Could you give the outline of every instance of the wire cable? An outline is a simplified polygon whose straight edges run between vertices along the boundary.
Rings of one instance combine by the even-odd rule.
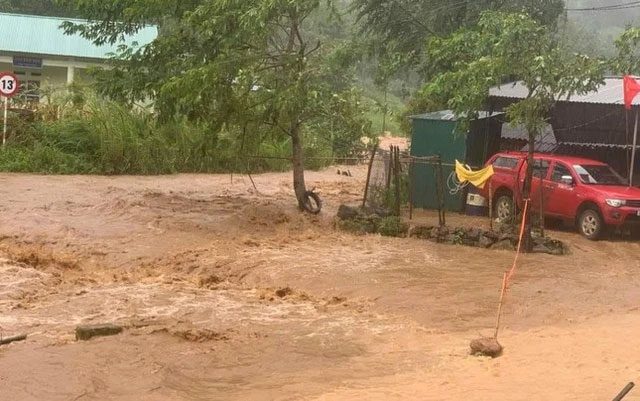
[[[462,183],[459,180],[455,171],[452,171],[447,180],[447,186],[450,194],[452,195],[456,195],[458,194],[467,187],[469,183],[468,182]]]
[[[621,10],[633,8],[640,8],[640,1],[631,1],[633,2],[622,3],[613,5],[603,6],[592,7],[576,8],[566,8],[565,11],[604,11]]]

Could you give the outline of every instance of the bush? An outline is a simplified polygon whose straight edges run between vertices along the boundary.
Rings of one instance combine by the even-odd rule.
[[[381,219],[379,224],[378,231],[381,235],[385,236],[394,237],[405,237],[408,232],[409,226],[405,223],[397,216],[389,216]]]
[[[364,216],[353,219],[344,220],[338,221],[338,227],[343,230],[349,232],[356,234],[362,235],[367,234],[373,234],[378,232],[378,228],[380,223],[380,218],[376,216]]]
[[[239,171],[244,172],[284,171],[290,169],[291,144],[290,139],[282,136],[217,130],[206,124],[197,124],[180,119],[161,123],[149,112],[87,94],[79,98],[74,90],[72,98],[59,97],[61,105],[48,104],[36,122],[19,124],[4,151],[0,152],[0,171],[66,174],[80,173],[117,174],[166,174],[182,172],[202,173]],[[329,165],[333,162],[331,144],[318,139],[310,133],[305,133],[305,168],[316,169]],[[246,158],[257,154],[266,158]],[[59,120],[51,117],[60,115]]]

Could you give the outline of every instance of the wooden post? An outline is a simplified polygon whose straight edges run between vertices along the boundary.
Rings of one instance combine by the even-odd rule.
[[[434,177],[436,181],[436,190],[438,210],[439,224],[441,227],[446,225],[445,205],[444,198],[444,190],[445,186],[443,178],[442,160],[440,156],[436,159],[433,164],[434,172]]]
[[[10,337],[0,338],[0,345],[3,345],[8,344],[13,342],[26,340],[27,336],[26,334],[21,334],[23,335],[19,335]]]
[[[444,196],[445,198],[445,185],[443,173],[442,159],[440,156],[438,159],[438,175],[440,190],[440,196],[439,196],[441,215],[442,213],[441,222],[442,220],[441,226],[446,226],[446,218],[445,201]]]
[[[622,401],[635,386],[635,383],[631,382],[630,382],[613,400],[614,401]]]
[[[544,185],[543,178],[540,178],[540,224],[542,237],[546,236],[545,235],[545,219],[544,206],[545,205],[544,198]]]
[[[378,143],[376,142],[373,147],[373,149],[370,160],[369,159],[368,169],[365,188],[364,192],[364,196],[362,204],[362,208],[365,208],[368,196],[369,191],[370,181],[372,170],[372,168],[378,148]]]
[[[389,157],[387,169],[386,183],[386,187],[387,193],[390,189],[391,182],[391,178],[393,167],[393,160],[394,154],[393,149],[393,145],[390,145],[389,153]]]
[[[409,219],[412,220],[413,216],[413,182],[414,162],[413,158],[409,158],[408,184],[409,198]]]
[[[399,147],[396,146],[394,149],[394,168],[395,204],[394,204],[396,215],[399,216],[401,215],[401,202],[400,195],[401,197],[400,184],[400,168],[401,170],[400,161],[400,154]]]
[[[254,189],[256,192],[256,194],[260,194],[259,193],[258,189],[252,177],[250,167],[250,162],[251,161],[247,160],[246,170],[246,174],[247,174],[252,184]]]
[[[513,206],[511,220],[510,224],[515,226],[517,217],[516,216],[517,205],[516,200],[517,202],[516,193],[517,193],[521,192],[519,186],[519,176],[521,172],[521,168],[515,176],[515,184],[514,189],[512,196],[512,204]]]
[[[440,194],[441,189],[440,188],[440,182],[438,177],[437,160],[434,160],[431,165],[433,169],[433,174],[435,183],[436,193],[436,203],[438,212],[439,226],[442,226],[442,215],[441,211]]]
[[[492,182],[490,178],[489,183],[489,197],[488,201],[489,209],[490,229],[492,232],[493,230],[493,199]]]

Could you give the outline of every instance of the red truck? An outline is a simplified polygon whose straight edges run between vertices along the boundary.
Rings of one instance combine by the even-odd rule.
[[[598,161],[576,157],[535,153],[534,158],[533,178],[530,199],[532,210],[540,210],[541,202],[546,217],[558,219],[576,226],[582,235],[593,240],[598,239],[605,231],[606,227],[618,227],[640,223],[640,188],[632,187],[608,165]],[[502,220],[509,220],[517,210],[523,207],[522,191],[527,164],[527,154],[523,152],[502,152],[493,156],[486,165],[493,165],[495,173],[491,180],[491,184],[485,186],[482,195],[493,200],[495,216]]]

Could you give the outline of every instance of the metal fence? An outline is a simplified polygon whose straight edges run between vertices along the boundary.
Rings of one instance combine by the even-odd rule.
[[[403,206],[408,206],[411,218],[413,213],[414,195],[423,196],[425,186],[431,186],[426,191],[433,199],[434,209],[438,209],[440,222],[443,226],[445,222],[445,211],[444,198],[446,190],[446,183],[441,160],[439,156],[425,157],[413,157],[406,151],[402,151],[397,147],[392,146],[389,150],[376,148],[370,155],[368,175],[364,201],[362,206],[377,209],[386,209],[399,216]],[[425,179],[428,174],[429,180]]]

